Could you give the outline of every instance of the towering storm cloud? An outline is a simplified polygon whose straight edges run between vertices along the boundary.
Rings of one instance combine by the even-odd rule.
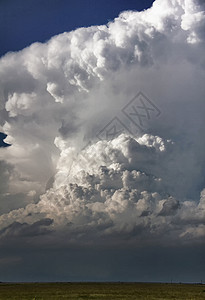
[[[205,91],[204,87],[205,77],[205,1],[189,0],[156,0],[151,8],[141,12],[127,11],[123,12],[113,21],[105,25],[82,28],[55,36],[45,44],[35,43],[19,52],[7,54],[0,59],[0,131],[8,135],[4,141],[11,147],[0,147],[0,187],[0,234],[1,244],[12,241],[16,242],[18,238],[41,244],[58,241],[59,245],[68,244],[122,244],[126,242],[136,246],[182,244],[194,244],[202,243],[205,235],[205,139],[204,135],[205,121]]]

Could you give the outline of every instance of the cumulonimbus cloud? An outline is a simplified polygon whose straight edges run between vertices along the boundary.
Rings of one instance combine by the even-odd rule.
[[[95,239],[100,236],[126,236],[133,240],[153,239],[159,237],[181,240],[199,240],[204,233],[204,168],[205,164],[204,155],[204,119],[205,107],[204,102],[205,58],[204,54],[205,26],[204,4],[195,0],[156,0],[151,8],[142,12],[122,12],[119,17],[106,25],[83,28],[56,36],[44,44],[36,43],[17,53],[9,53],[0,59],[0,91],[1,109],[0,130],[8,135],[7,140],[13,146],[0,150],[2,180],[6,180],[6,185],[1,191],[0,197],[3,209],[2,213],[8,210],[8,198],[12,199],[10,212],[0,217],[1,232],[3,236],[21,233],[50,234],[55,231],[64,233],[76,240],[92,235]],[[140,112],[146,120],[146,126],[141,133],[132,118],[127,117],[124,107],[141,91],[150,106],[150,118],[146,117],[145,110]],[[112,123],[114,128],[120,124],[126,131],[112,140],[99,140],[103,128]],[[154,109],[160,113],[159,117],[153,114]],[[13,203],[15,196],[19,205]]]

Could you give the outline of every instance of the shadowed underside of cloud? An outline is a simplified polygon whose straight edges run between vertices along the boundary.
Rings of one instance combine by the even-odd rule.
[[[142,12],[124,12],[112,22],[106,25],[83,28],[56,36],[44,44],[36,43],[17,53],[9,53],[0,59],[0,130],[9,136],[5,140],[13,146],[0,149],[1,167],[1,181],[5,183],[0,192],[1,209],[0,224],[0,236],[2,243],[9,239],[38,237],[41,242],[58,241],[62,243],[123,243],[125,240],[136,245],[182,243],[200,243],[205,234],[205,198],[204,119],[205,107],[204,102],[205,58],[204,54],[205,30],[204,2],[192,0],[156,0],[151,8]],[[101,139],[103,130],[109,127],[116,133],[115,129],[120,124],[121,128],[113,139]],[[139,96],[138,112],[131,100],[137,93]],[[18,195],[23,195],[16,205],[13,200]],[[144,92],[150,99],[141,97],[139,91]],[[12,202],[8,213],[8,198]],[[126,109],[131,107],[134,110],[129,114]],[[144,109],[145,99],[149,107]],[[157,110],[159,116],[153,115]]]

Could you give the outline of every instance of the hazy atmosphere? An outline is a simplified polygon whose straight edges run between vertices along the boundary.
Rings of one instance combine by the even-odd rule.
[[[205,281],[205,133],[205,0],[174,0],[134,1],[80,1],[41,1],[35,8],[32,0],[26,2],[4,1],[0,3],[0,15],[4,16],[0,32],[1,49],[0,68],[0,281],[155,281],[198,282]]]

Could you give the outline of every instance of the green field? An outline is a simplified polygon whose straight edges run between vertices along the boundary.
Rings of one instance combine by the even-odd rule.
[[[0,283],[0,300],[8,299],[29,300],[37,300],[72,299],[94,299],[98,300],[105,299],[153,299],[176,299],[183,300],[181,299],[192,300],[205,299],[205,285],[195,284],[175,284],[153,283],[21,283],[17,284],[5,283]]]

